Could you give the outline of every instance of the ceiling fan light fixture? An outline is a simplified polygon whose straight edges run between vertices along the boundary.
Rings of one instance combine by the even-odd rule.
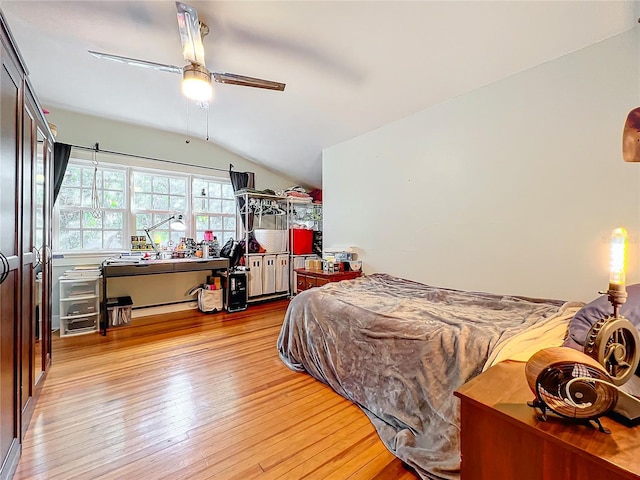
[[[191,99],[198,101],[209,101],[213,95],[213,90],[211,82],[211,73],[204,67],[197,64],[191,64],[183,67],[183,72],[182,91],[184,95]]]

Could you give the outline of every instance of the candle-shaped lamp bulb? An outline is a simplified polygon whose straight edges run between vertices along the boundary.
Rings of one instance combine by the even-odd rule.
[[[625,268],[627,251],[628,237],[626,229],[622,228],[616,228],[612,233],[610,247],[610,288],[620,289],[620,287],[624,288],[626,280]]]
[[[610,250],[610,274],[608,296],[609,301],[612,303],[614,310],[614,317],[618,318],[619,306],[625,303],[627,298],[627,294],[625,286],[626,279],[625,268],[627,251],[628,237],[626,229],[620,227],[613,230],[611,237]]]

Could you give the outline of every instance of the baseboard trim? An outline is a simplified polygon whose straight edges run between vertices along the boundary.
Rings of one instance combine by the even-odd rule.
[[[21,444],[18,439],[14,438],[11,444],[8,452],[4,460],[4,464],[0,463],[0,480],[11,480],[17,468],[18,463],[21,455]]]
[[[143,307],[132,309],[132,318],[138,318],[182,311],[193,310],[198,308],[197,300],[188,302],[173,304],[158,306]]]

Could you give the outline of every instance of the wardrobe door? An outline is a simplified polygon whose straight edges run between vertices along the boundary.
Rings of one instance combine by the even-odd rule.
[[[21,380],[20,397],[22,413],[22,431],[24,435],[32,409],[34,361],[33,323],[32,318],[35,313],[34,277],[33,268],[35,261],[35,256],[33,252],[33,222],[31,221],[33,209],[33,169],[35,153],[35,110],[31,101],[25,98],[23,114],[21,178],[22,190],[22,233],[21,238],[22,264],[21,293],[22,297],[21,334]]]
[[[40,253],[40,266],[37,280],[39,287],[37,300],[40,304],[38,319],[39,352],[36,348],[39,372],[35,379],[36,393],[41,388],[47,371],[51,364],[52,340],[52,287],[53,283],[52,244],[53,235],[52,224],[53,198],[53,141],[50,136],[44,134],[44,130],[38,126],[37,136],[38,141],[36,187],[36,228],[35,235],[37,248]]]
[[[20,314],[19,294],[20,290],[19,277],[20,269],[18,239],[18,206],[20,202],[18,185],[18,139],[20,111],[21,78],[13,60],[6,49],[4,37],[1,51],[2,65],[0,73],[0,270],[0,479],[8,478],[14,469],[19,451],[19,402],[17,392],[19,373],[18,365],[19,337],[18,319]]]
[[[21,249],[22,253],[21,304],[21,381],[20,395],[22,414],[22,436],[24,436],[35,406],[35,402],[42,386],[48,360],[47,339],[45,328],[50,329],[48,302],[49,296],[44,278],[45,272],[43,258],[45,250],[46,227],[50,216],[45,214],[46,197],[48,184],[46,175],[51,174],[45,164],[46,153],[51,144],[42,132],[44,122],[37,102],[27,88],[25,93],[22,123],[22,168],[21,172],[22,202]]]

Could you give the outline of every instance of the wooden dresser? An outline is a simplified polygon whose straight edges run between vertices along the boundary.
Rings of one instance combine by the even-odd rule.
[[[359,277],[363,273],[360,271],[352,271],[328,273],[321,271],[301,269],[294,269],[297,275],[296,284],[296,293],[315,287],[321,286],[331,282],[335,282],[352,279]]]
[[[602,418],[602,424],[611,430],[611,434],[605,434],[592,427],[549,414],[546,422],[539,420],[535,410],[526,404],[535,397],[526,383],[523,363],[503,362],[486,371],[459,388],[455,395],[461,399],[461,480],[607,480],[640,479],[640,427],[628,428],[606,417]]]

